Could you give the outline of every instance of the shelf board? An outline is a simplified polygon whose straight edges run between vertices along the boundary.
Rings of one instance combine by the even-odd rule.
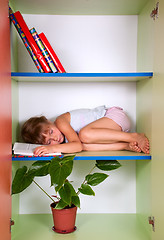
[[[101,82],[116,81],[120,82],[121,81],[138,81],[140,80],[149,78],[153,76],[153,72],[139,72],[119,73],[48,73],[28,72],[12,72],[11,75],[12,79],[13,79],[20,82],[27,82],[25,81],[32,82],[77,82],[75,81],[80,82],[80,81],[85,82]]]
[[[151,160],[151,155],[146,154],[127,151],[99,151],[95,152],[83,151],[84,152],[76,153],[74,154],[77,156],[75,156],[74,160]],[[31,155],[30,157],[24,156],[16,156],[16,155],[12,157],[12,161],[28,161],[47,160],[51,160],[54,156],[33,157]],[[61,155],[62,158],[65,155]]]
[[[109,239],[116,240],[151,240],[151,227],[150,232],[145,229],[139,220],[137,214],[97,214],[87,214],[77,213],[76,224],[77,229],[75,232],[68,234],[64,234],[64,235],[53,232],[52,229],[53,223],[51,214],[23,214],[19,215],[17,219],[15,220],[15,224],[12,228],[12,240],[38,240],[53,239],[58,240],[64,238],[65,240],[70,239],[79,239],[77,240],[89,239],[100,240],[98,239],[109,240]]]

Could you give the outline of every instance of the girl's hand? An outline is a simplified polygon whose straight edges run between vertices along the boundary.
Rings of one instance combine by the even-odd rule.
[[[34,154],[36,156],[42,156],[46,154],[56,152],[54,150],[54,146],[52,145],[49,145],[45,146],[40,146],[36,148],[35,147]]]

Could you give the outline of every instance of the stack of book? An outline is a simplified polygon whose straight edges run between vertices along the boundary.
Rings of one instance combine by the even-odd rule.
[[[29,29],[20,12],[18,11],[14,13],[13,12],[12,10],[9,6],[9,14],[10,18],[17,30],[23,42],[31,57],[39,72],[43,73],[43,72],[47,73],[52,72],[58,72],[62,73],[66,72],[59,59],[55,53],[44,33],[42,33],[38,34],[35,28]]]

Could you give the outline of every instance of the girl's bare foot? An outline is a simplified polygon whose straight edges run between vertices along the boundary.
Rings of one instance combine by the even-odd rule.
[[[131,150],[132,151],[137,152],[141,152],[141,148],[139,147],[137,142],[132,142],[128,144],[130,145],[129,146]]]
[[[128,143],[125,149],[130,151],[137,152],[141,152],[141,150],[137,143],[138,142],[130,142],[132,143]]]
[[[141,150],[143,152],[146,154],[149,154],[149,141],[145,135],[141,133],[138,133],[136,139],[137,145]]]

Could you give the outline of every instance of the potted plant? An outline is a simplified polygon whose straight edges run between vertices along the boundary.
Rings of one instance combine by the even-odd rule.
[[[97,160],[90,172],[85,177],[80,187],[76,191],[74,188],[71,181],[68,180],[68,176],[72,173],[73,167],[73,162],[75,155],[70,155],[62,157],[61,159],[58,155],[50,160],[43,161],[43,160],[36,161],[31,165],[29,169],[25,165],[17,170],[13,179],[12,186],[12,194],[16,194],[21,192],[24,190],[33,182],[49,197],[52,201],[51,207],[53,216],[54,223],[53,230],[59,233],[68,233],[72,232],[76,229],[75,225],[76,213],[77,207],[80,207],[80,202],[79,195],[80,193],[88,195],[96,195],[91,186],[96,186],[105,180],[109,176],[105,173],[99,172],[92,172],[97,168],[103,171],[110,171],[118,168],[122,165],[116,160]],[[40,177],[48,175],[50,174],[51,183],[51,187],[54,186],[56,194],[51,196],[33,179],[36,177]],[[69,219],[70,216],[72,220]],[[59,226],[62,224],[64,226]]]

